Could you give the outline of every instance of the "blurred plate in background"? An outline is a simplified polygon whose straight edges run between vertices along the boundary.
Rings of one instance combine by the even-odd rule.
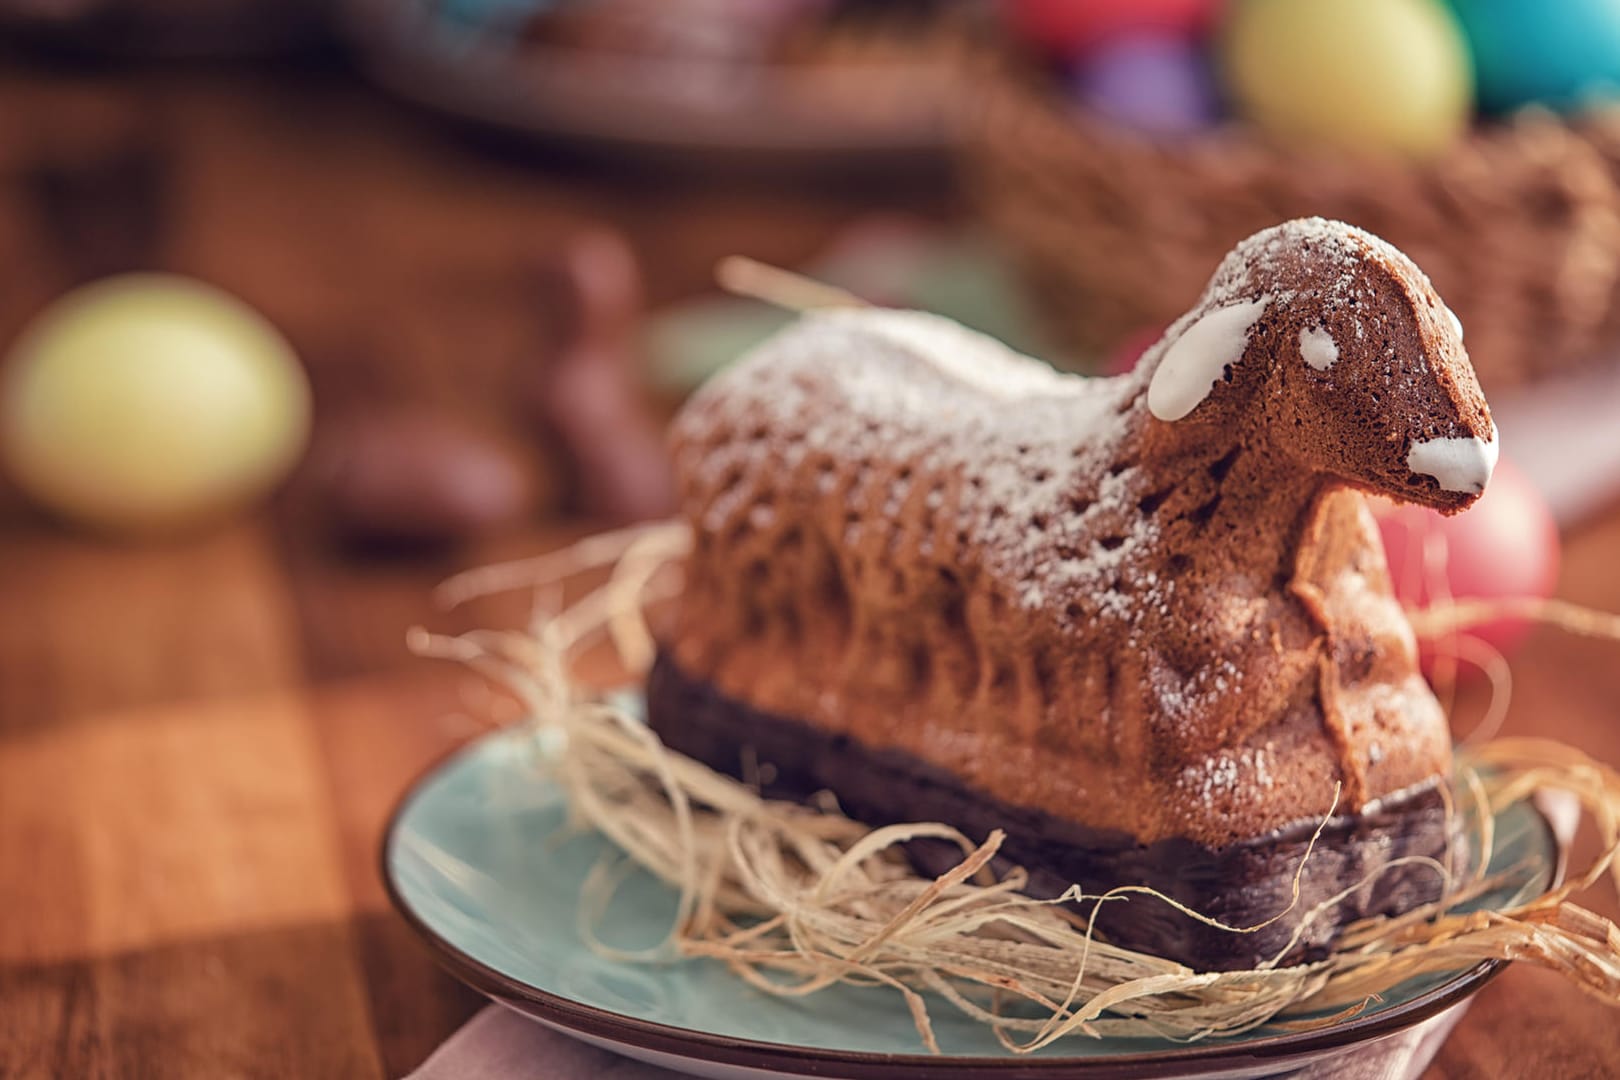
[[[762,18],[743,20],[718,0],[665,0],[662,7],[641,0],[559,3],[470,0],[439,4],[424,0],[350,0],[346,12],[349,31],[362,50],[362,63],[378,82],[399,96],[459,119],[533,138],[564,141],[640,155],[763,158],[812,170],[891,163],[943,165],[954,139],[956,106],[965,92],[964,69],[985,47],[985,37],[971,28],[988,24],[984,4],[959,0],[890,4],[819,2],[780,3],[779,25],[764,27]],[[706,22],[725,32],[700,36],[690,26]],[[739,21],[755,24],[754,39],[736,31]]]

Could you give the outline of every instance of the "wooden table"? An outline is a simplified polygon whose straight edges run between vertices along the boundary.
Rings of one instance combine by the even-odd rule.
[[[588,525],[555,521],[436,560],[358,560],[338,553],[288,508],[205,535],[147,547],[121,547],[58,530],[0,494],[0,1077],[396,1077],[413,1068],[481,1003],[437,968],[387,904],[376,871],[379,830],[392,803],[423,768],[487,726],[491,700],[469,675],[407,654],[404,630],[510,622],[516,610],[490,604],[450,617],[430,607],[430,586],[457,567],[553,547]],[[249,298],[290,333],[322,385],[431,398],[496,414],[500,373],[533,346],[521,271],[526,255],[589,216],[624,228],[643,255],[655,299],[701,288],[716,256],[738,250],[783,263],[806,256],[851,206],[802,194],[638,185],[522,167],[472,152],[347,82],[320,73],[294,81],[231,72],[62,76],[17,69],[0,75],[1,339],[64,284],[111,266],[142,262],[205,275]],[[1586,1077],[1620,1072],[1620,1014],[1533,970],[1513,970],[1485,989],[1434,1065],[1432,1077]],[[1620,762],[1620,656],[1614,646],[1540,634],[1523,651],[1511,730],[1537,731]],[[1570,537],[1561,593],[1620,611],[1620,511]],[[1589,901],[1612,918],[1620,913],[1612,895]]]

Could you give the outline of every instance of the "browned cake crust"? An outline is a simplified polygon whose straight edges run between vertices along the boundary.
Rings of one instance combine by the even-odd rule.
[[[1105,380],[1056,375],[946,321],[912,313],[850,310],[811,314],[704,389],[676,421],[673,438],[685,512],[697,535],[680,612],[664,646],[680,669],[737,701],[936,766],[995,799],[1149,842],[1178,837],[1217,846],[1328,813],[1338,784],[1341,813],[1449,772],[1449,734],[1439,707],[1417,670],[1411,631],[1392,595],[1375,529],[1356,487],[1453,511],[1472,503],[1485,478],[1434,465],[1435,447],[1494,448],[1495,432],[1451,314],[1407,258],[1364,232],[1318,220],[1279,226],[1245,242],[1222,264],[1205,295],[1126,376]],[[1201,363],[1213,385],[1189,407]]]

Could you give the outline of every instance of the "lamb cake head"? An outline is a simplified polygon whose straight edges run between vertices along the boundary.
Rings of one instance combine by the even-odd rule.
[[[1145,356],[1141,366],[1151,372],[1147,404],[1155,417],[1173,424],[1247,428],[1249,440],[1294,461],[1304,473],[1331,475],[1350,485],[1453,513],[1469,506],[1483,491],[1497,456],[1496,432],[1463,344],[1462,326],[1423,274],[1404,254],[1374,236],[1338,223],[1312,219],[1283,224],[1244,241],[1223,261],[1200,301]]]
[[[685,589],[648,682],[650,722],[668,745],[789,798],[830,790],[849,814],[874,823],[940,819],[975,835],[1006,829],[1004,851],[1049,888],[1147,884],[1229,925],[1251,925],[1291,909],[1258,933],[1232,936],[1149,901],[1111,907],[1097,929],[1115,940],[1205,968],[1244,967],[1288,948],[1319,953],[1345,921],[1434,899],[1454,847],[1445,809],[1451,745],[1444,715],[1418,671],[1412,632],[1394,596],[1363,490],[1456,512],[1478,498],[1495,459],[1496,435],[1454,320],[1419,270],[1386,243],[1343,224],[1314,220],[1287,223],[1246,240],[1220,265],[1201,299],[1127,375],[1105,380],[1063,375],[937,316],[870,308],[811,312],[698,392],[671,434],[685,513],[695,533]],[[1293,874],[1312,831],[1332,817],[1302,875],[1300,900],[1290,908]],[[1305,926],[1299,916],[1349,888],[1351,894]]]

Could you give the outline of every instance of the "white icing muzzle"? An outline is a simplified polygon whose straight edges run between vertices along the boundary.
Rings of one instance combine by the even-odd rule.
[[[1444,491],[1475,494],[1483,492],[1492,475],[1499,453],[1499,440],[1493,423],[1490,440],[1482,440],[1474,437],[1429,439],[1412,443],[1407,460],[1408,468],[1415,474],[1434,477]]]

